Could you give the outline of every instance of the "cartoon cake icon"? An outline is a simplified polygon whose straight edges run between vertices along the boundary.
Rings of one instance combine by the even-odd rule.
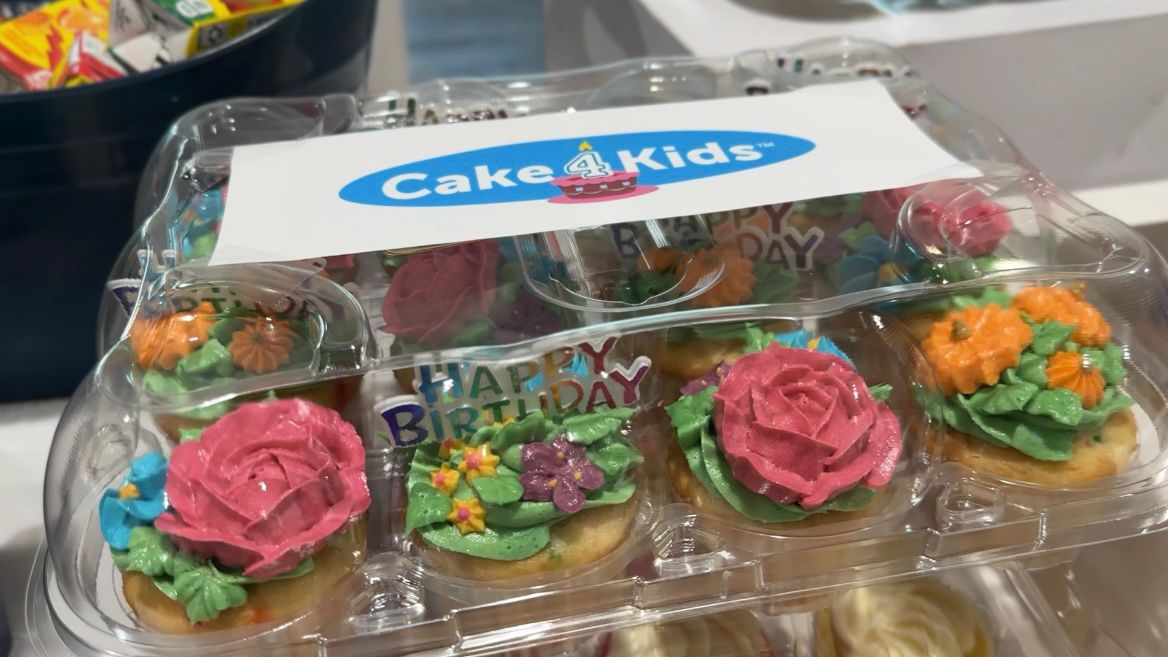
[[[655,186],[638,186],[638,171],[614,170],[586,140],[579,145],[579,153],[563,168],[569,175],[556,178],[550,181],[564,194],[549,200],[554,203],[570,203],[606,200],[617,197],[637,196],[656,190]]]

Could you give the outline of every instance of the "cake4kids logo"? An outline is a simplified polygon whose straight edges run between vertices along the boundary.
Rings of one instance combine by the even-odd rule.
[[[418,394],[393,397],[378,404],[374,410],[384,419],[391,444],[400,447],[412,446],[427,440],[464,439],[482,427],[522,418],[538,410],[555,421],[576,412],[591,412],[599,408],[615,408],[634,405],[640,400],[639,387],[652,364],[646,356],[639,356],[626,365],[607,363],[618,338],[611,336],[598,341],[590,341],[547,354],[537,359],[504,366],[461,363],[416,367],[414,384]]]
[[[771,132],[689,130],[634,132],[508,144],[450,154],[391,167],[361,177],[344,185],[338,194],[342,200],[363,205],[406,207],[434,207],[490,204],[545,200],[555,203],[573,203],[621,199],[648,193],[661,186],[734,173],[794,159],[812,151],[816,145],[807,139]]]

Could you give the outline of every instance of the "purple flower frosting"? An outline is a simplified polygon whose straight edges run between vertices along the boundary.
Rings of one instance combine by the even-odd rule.
[[[572,444],[563,436],[559,436],[551,443],[530,443],[521,447],[521,465],[525,469],[519,478],[524,490],[523,499],[533,501],[545,501],[552,500],[557,508],[566,513],[573,514],[581,509],[585,500],[585,490],[594,490],[604,484],[604,474],[597,465],[587,458],[584,448]]]
[[[720,386],[730,370],[730,365],[722,361],[718,361],[720,362],[705,374],[697,379],[691,381],[681,388],[681,393],[685,395],[694,395],[711,386]]]

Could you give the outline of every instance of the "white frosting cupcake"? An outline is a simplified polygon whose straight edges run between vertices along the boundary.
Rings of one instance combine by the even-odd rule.
[[[895,584],[878,585],[852,590],[837,596],[833,603],[830,616],[833,631],[840,657],[971,657],[985,654],[982,628],[978,614],[970,603],[952,591],[934,582],[920,581]]]
[[[770,649],[759,627],[757,619],[748,611],[738,610],[691,619],[670,622],[654,626],[642,626],[616,632],[607,657],[757,657],[769,655]]]

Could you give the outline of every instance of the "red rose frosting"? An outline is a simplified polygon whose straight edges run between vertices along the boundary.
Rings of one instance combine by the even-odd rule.
[[[963,186],[947,189],[935,183],[931,188],[933,200],[915,205],[910,229],[914,240],[921,246],[933,245],[942,247],[946,245],[967,256],[976,257],[991,254],[1010,231],[1012,224],[1003,207],[990,201],[980,192]],[[874,223],[881,235],[888,238],[894,230],[902,204],[920,187],[909,187],[866,193],[862,201],[861,214]],[[957,202],[964,207],[958,211],[950,208]]]
[[[414,254],[395,272],[382,307],[382,314],[386,323],[383,330],[411,341],[427,344],[438,344],[448,340],[476,316],[485,317],[490,313],[496,290],[499,249],[493,241],[477,241]]]
[[[244,404],[204,430],[199,439],[178,444],[171,455],[165,489],[171,509],[156,519],[155,527],[172,538],[177,547],[202,558],[212,558],[225,567],[243,569],[245,575],[262,580],[294,569],[300,561],[320,550],[326,540],[369,509],[370,501],[364,469],[365,457],[362,442],[355,429],[332,410],[303,400],[291,399]]]
[[[771,345],[761,352],[745,355],[734,363],[715,395],[714,417],[719,443],[736,479],[751,490],[782,504],[797,503],[808,509],[818,507],[836,495],[859,484],[875,488],[890,482],[902,449],[899,424],[891,409],[872,398],[865,383],[847,362],[829,353]]]

